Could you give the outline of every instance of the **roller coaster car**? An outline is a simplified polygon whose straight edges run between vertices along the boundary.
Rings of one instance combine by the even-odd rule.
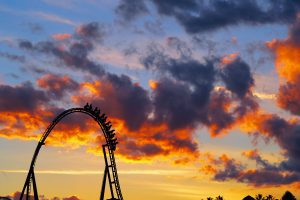
[[[116,130],[111,130],[113,131],[108,132],[109,139],[113,139],[115,135],[114,131]]]
[[[92,111],[92,104],[90,104],[88,108],[88,110]]]
[[[109,120],[106,124],[105,122],[105,126],[107,126],[111,125],[111,122]]]
[[[99,119],[102,120],[103,123],[105,123],[107,119],[107,116],[105,116],[102,118]]]
[[[84,105],[84,110],[88,110],[89,106],[89,104],[87,102],[85,106]]]
[[[115,138],[110,140],[110,144],[113,146],[116,146],[118,144],[117,139],[118,138]]]
[[[97,111],[95,108],[94,113],[96,116],[99,116],[100,112],[101,111],[97,109]]]
[[[107,118],[104,112],[103,114],[98,118],[102,121],[106,121]],[[104,120],[104,119],[105,119],[106,120]]]
[[[111,124],[107,126],[105,126],[107,131],[109,131],[111,129],[112,125]]]
[[[116,145],[117,143],[118,145],[118,141],[116,144],[113,144],[112,143],[111,148],[114,152],[116,149]]]

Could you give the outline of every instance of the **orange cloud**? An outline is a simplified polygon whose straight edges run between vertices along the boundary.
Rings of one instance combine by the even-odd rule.
[[[151,89],[154,90],[157,88],[158,84],[158,82],[154,80],[149,80],[149,82],[148,83]]]
[[[300,84],[300,45],[298,37],[298,30],[300,27],[300,22],[297,22],[291,26],[290,26],[288,39],[280,40],[273,40],[265,44],[274,52],[275,58],[275,64],[281,83],[277,100],[278,105],[282,108],[287,110],[294,114],[300,115],[300,94],[299,90]]]
[[[235,59],[236,61],[236,59],[239,55],[239,53],[237,52],[235,53],[229,54],[225,56],[221,59],[221,64],[224,65],[232,63]]]
[[[72,35],[67,33],[60,33],[52,35],[52,38],[56,40],[64,40],[72,37]]]
[[[295,81],[299,78],[300,70],[300,46],[298,46],[289,42],[285,41],[282,42],[278,41],[273,41],[272,44],[267,45],[270,47],[274,50],[275,56],[275,62],[276,68],[280,77],[283,78],[287,81],[291,82]]]
[[[254,150],[245,151],[241,154],[247,157],[248,158],[254,158],[258,156],[259,156],[258,152],[256,149]]]

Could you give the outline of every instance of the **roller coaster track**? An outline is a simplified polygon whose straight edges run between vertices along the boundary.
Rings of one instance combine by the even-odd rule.
[[[83,113],[88,115],[92,117],[98,124],[102,131],[105,138],[106,143],[102,145],[105,163],[105,167],[104,172],[101,192],[100,196],[100,200],[103,200],[105,191],[106,179],[108,177],[110,192],[111,197],[110,200],[123,200],[122,194],[118,177],[116,164],[114,154],[115,149],[116,151],[116,146],[118,143],[115,137],[114,129],[113,131],[111,122],[107,121],[107,117],[104,113],[100,115],[100,111],[97,107],[93,109],[92,105],[87,104],[82,108],[72,108],[64,111],[55,118],[52,122],[47,128],[39,141],[33,156],[26,180],[20,196],[20,200],[24,199],[29,200],[32,196],[30,195],[31,191],[31,185],[33,188],[33,200],[39,200],[35,177],[34,170],[35,165],[40,149],[44,145],[47,138],[56,125],[65,117],[73,113]]]

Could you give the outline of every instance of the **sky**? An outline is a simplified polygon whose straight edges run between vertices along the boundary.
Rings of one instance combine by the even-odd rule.
[[[279,199],[287,189],[300,199],[300,90],[300,2],[296,0],[217,0],[213,1],[205,0],[121,0],[117,1],[93,0],[38,0],[24,1],[0,1],[0,196],[17,197],[22,189],[34,150],[45,129],[60,112],[73,107],[82,107],[88,102],[98,107],[109,116],[117,135],[119,143],[115,152],[120,183],[124,199],[152,199],[193,200],[222,195],[225,199],[238,200],[248,195],[271,194]],[[35,170],[40,199],[86,200],[99,198],[104,166],[104,161],[101,146],[104,142],[103,134],[95,122],[87,116],[79,113],[64,118],[50,134],[38,157]]]

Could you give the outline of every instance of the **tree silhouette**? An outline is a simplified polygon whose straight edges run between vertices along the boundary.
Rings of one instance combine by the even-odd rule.
[[[271,195],[266,196],[264,199],[267,200],[275,200],[275,198]]]
[[[287,190],[283,196],[282,195],[282,200],[296,200],[295,196],[290,192],[288,191]]]
[[[263,195],[262,194],[258,194],[257,196],[256,194],[255,200],[264,200]]]
[[[216,197],[215,200],[223,200],[223,197],[219,195],[219,196]]]
[[[244,196],[243,200],[256,200],[251,196],[249,195],[245,197]]]
[[[208,197],[207,200],[213,200],[213,198],[212,197]]]

